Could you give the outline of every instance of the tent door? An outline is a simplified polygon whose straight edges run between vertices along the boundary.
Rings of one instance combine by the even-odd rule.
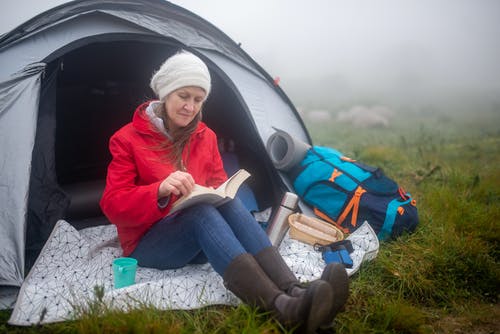
[[[47,67],[45,76],[42,81],[36,134],[32,157],[32,164],[29,189],[27,219],[26,240],[26,260],[25,267],[27,271],[31,268],[45,242],[48,238],[56,222],[63,217],[65,211],[69,204],[69,199],[60,188],[57,181],[55,165],[55,154],[56,110],[57,75],[59,70],[58,63]]]

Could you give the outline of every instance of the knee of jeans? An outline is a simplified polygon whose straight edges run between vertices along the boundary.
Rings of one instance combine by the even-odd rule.
[[[222,205],[221,204],[220,208],[231,207],[241,208],[245,208],[243,204],[239,198],[237,197],[234,198],[229,201],[228,201]]]
[[[185,214],[195,216],[198,218],[210,219],[214,215],[218,214],[217,209],[212,205],[205,203],[198,203],[186,209],[185,210]]]
[[[224,215],[228,213],[233,213],[239,216],[247,214],[251,215],[250,213],[241,201],[240,199],[236,198],[230,201],[229,201],[218,208],[219,211]]]

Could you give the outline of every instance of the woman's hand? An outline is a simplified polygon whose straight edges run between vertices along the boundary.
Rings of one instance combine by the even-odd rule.
[[[158,192],[158,199],[169,196],[170,194],[179,195],[185,195],[189,194],[193,190],[195,183],[193,177],[189,173],[181,171],[176,171],[172,173],[167,177],[163,180],[159,187]]]

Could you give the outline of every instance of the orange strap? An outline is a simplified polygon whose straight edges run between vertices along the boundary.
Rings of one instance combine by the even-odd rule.
[[[335,178],[336,178],[341,175],[344,174],[336,168],[335,167],[329,179],[330,182],[334,182]]]
[[[343,161],[350,162],[355,162],[357,161],[353,159],[345,156],[343,156],[339,158]]]
[[[339,218],[337,222],[340,226],[352,209],[351,224],[354,228],[355,227],[357,223],[357,218],[359,209],[359,205],[360,199],[362,194],[366,192],[361,186],[358,186],[353,196],[342,214]]]
[[[343,227],[339,224],[338,224],[332,219],[322,212],[320,211],[316,208],[314,208],[314,213],[320,218],[334,225],[340,229],[345,233],[349,233],[349,231],[348,229]]]
[[[322,219],[333,224],[343,230],[344,233],[349,233],[349,229],[341,226],[342,223],[350,212],[352,209],[351,224],[354,228],[357,224],[357,220],[361,195],[367,191],[360,186],[359,186],[355,191],[354,195],[339,218],[336,222],[325,214],[316,208],[313,209],[315,214]]]

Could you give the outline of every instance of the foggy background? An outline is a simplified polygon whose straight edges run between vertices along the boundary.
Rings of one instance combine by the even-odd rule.
[[[500,101],[500,0],[313,0],[309,1],[289,0],[265,0],[243,1],[219,0],[179,0],[173,2],[201,16],[219,28],[237,42],[273,77],[279,77],[282,88],[299,108],[321,108],[330,110],[356,104],[389,105],[403,105],[410,109],[452,104],[466,107],[477,102],[499,109]],[[35,15],[66,1],[56,0],[3,0],[1,4],[0,33],[6,32]]]

